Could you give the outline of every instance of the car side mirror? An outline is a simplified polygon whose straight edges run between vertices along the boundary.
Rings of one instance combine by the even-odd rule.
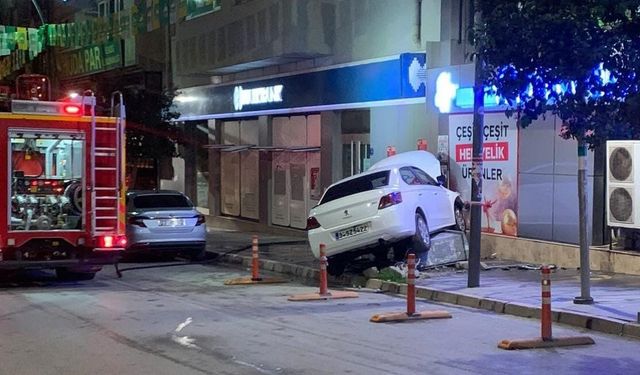
[[[442,175],[441,175],[436,178],[437,181],[440,186],[444,186],[446,181],[445,182],[445,177]]]

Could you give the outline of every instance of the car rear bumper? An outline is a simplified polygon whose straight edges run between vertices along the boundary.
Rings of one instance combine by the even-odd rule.
[[[319,228],[308,231],[309,242],[314,256],[319,258],[319,245],[324,243],[327,256],[333,256],[378,245],[382,242],[394,242],[412,236],[415,232],[415,219],[413,214],[407,215],[405,210],[398,206],[379,210],[377,215],[372,217],[329,229]],[[370,223],[370,227],[369,231],[338,240],[336,238],[335,233],[341,230],[365,223]]]

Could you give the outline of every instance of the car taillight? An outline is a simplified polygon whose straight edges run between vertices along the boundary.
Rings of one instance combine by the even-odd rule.
[[[320,227],[320,225],[316,218],[313,216],[307,218],[307,225],[306,229],[308,230],[315,229]]]
[[[97,247],[105,249],[118,248],[122,248],[127,246],[127,240],[126,236],[107,235],[105,236],[97,237]]]
[[[402,202],[402,197],[400,192],[393,192],[381,197],[381,198],[379,202],[378,209],[382,209]]]
[[[196,226],[198,226],[206,223],[206,217],[203,215],[201,214],[197,216],[197,219]]]
[[[139,216],[133,216],[128,219],[128,223],[132,225],[135,225],[141,227],[146,227],[144,220],[148,219],[147,217]]]

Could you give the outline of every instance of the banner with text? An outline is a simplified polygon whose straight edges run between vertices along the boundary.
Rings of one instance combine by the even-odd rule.
[[[518,219],[517,200],[518,132],[515,118],[508,118],[502,113],[485,113],[484,117],[483,140],[483,168],[481,172],[483,189],[482,224],[482,231],[516,236]],[[463,200],[470,201],[471,193],[471,183],[473,175],[472,164],[473,114],[460,114],[449,116],[449,152],[451,160],[451,168],[450,177],[451,189],[460,192]]]

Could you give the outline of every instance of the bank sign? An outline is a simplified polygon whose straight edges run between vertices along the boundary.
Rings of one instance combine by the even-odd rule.
[[[209,118],[234,116],[239,113],[247,113],[252,116],[265,112],[303,108],[313,111],[322,106],[346,105],[403,99],[415,99],[424,100],[426,83],[426,57],[424,53],[406,53],[388,60],[363,63],[358,65],[342,66],[297,74],[248,82],[244,82],[240,85],[224,85],[202,86],[181,89],[175,100],[176,109],[181,115],[180,120],[184,121]]]
[[[501,112],[499,113],[485,113],[483,133],[483,167],[481,172],[483,185],[482,228],[483,232],[498,233],[517,236],[518,211],[517,202],[518,133],[515,118],[508,118]],[[469,114],[449,115],[449,151],[451,166],[450,176],[452,189],[460,192],[464,200],[469,201],[471,197],[471,183],[473,176],[472,149],[473,131],[473,115]]]
[[[57,67],[60,77],[64,78],[85,75],[117,68],[122,66],[122,55],[119,41],[112,41],[101,44],[78,49],[63,53],[59,57],[57,63]]]
[[[282,93],[283,91],[283,85],[273,85],[275,86],[261,87],[250,89],[245,89],[241,86],[235,86],[233,94],[233,100],[234,108],[236,111],[240,111],[246,106],[259,104],[278,103],[283,101]]]

